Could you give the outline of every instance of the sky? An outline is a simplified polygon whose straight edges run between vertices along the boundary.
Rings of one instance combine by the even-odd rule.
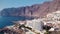
[[[0,0],[0,10],[5,9],[3,8],[8,8],[17,7],[26,6],[30,6],[35,4],[39,4],[44,2],[47,1],[51,1],[49,0]]]

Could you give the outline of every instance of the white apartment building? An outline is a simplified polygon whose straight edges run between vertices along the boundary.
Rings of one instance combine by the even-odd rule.
[[[27,19],[26,23],[27,22],[26,26],[28,26],[34,29],[39,30],[43,30],[42,26],[45,24],[40,20],[42,19],[34,19],[29,21]]]

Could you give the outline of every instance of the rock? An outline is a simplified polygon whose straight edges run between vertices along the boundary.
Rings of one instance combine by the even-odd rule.
[[[60,10],[60,0],[54,0],[49,2],[45,2],[42,4],[37,4],[30,6],[23,7],[15,8],[6,8],[1,11],[1,16],[23,16],[36,17],[42,17],[49,13],[53,12],[57,10]]]

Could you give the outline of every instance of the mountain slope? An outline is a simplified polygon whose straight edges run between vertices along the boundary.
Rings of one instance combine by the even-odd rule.
[[[42,4],[37,4],[30,6],[23,7],[15,8],[7,8],[2,10],[1,12],[1,16],[23,16],[36,17],[42,17],[46,15],[48,13],[54,12],[55,11],[60,10],[60,0],[54,0],[50,2],[45,2]]]

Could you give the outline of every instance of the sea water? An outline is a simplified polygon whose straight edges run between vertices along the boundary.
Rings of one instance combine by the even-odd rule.
[[[23,16],[16,17],[14,16],[10,16],[6,17],[4,16],[0,16],[0,28],[2,28],[6,26],[12,25],[15,24],[11,21],[17,21],[24,20],[28,19],[29,20],[34,18],[28,18],[30,17],[26,18]]]
[[[5,27],[8,26],[15,24],[11,21],[19,21],[28,19],[30,18],[26,18],[23,16],[16,17],[8,16],[10,17],[0,16],[0,29]],[[0,32],[0,34],[5,34],[2,32]],[[31,19],[32,19],[32,18],[31,17]]]

